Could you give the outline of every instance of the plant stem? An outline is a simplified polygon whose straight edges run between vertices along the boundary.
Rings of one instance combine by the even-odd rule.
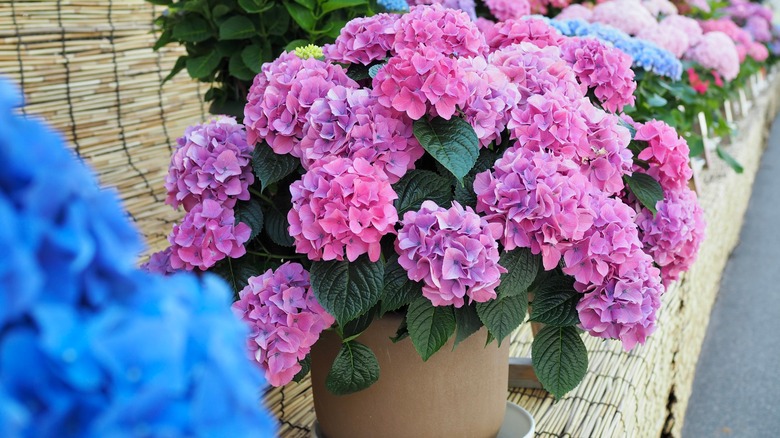
[[[256,251],[245,251],[249,254],[264,257],[284,260],[287,259],[296,259],[303,258],[303,255],[282,255],[264,252]]]

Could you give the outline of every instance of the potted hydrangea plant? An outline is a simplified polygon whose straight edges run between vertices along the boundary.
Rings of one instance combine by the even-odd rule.
[[[318,416],[322,417],[320,398],[341,418],[320,421],[325,435],[337,437],[366,434],[360,427],[391,428],[394,435],[420,436],[421,424],[411,418],[436,418],[416,410],[418,406],[445,407],[451,427],[463,428],[474,422],[474,405],[503,406],[506,387],[507,336],[525,320],[531,302],[530,320],[545,324],[533,342],[533,364],[541,383],[558,397],[574,388],[587,372],[587,353],[580,333],[620,340],[628,351],[652,334],[665,287],[691,265],[703,235],[702,213],[688,184],[691,174],[686,143],[664,122],[637,123],[614,114],[635,99],[631,58],[596,40],[564,37],[541,20],[511,20],[478,28],[464,12],[433,6],[415,6],[405,15],[381,14],[349,21],[332,46],[298,48],[263,66],[249,92],[243,127],[227,117],[188,130],[172,159],[168,202],[188,212],[170,235],[171,248],[154,256],[148,266],[154,270],[193,269],[217,271],[230,281],[237,292],[235,312],[253,328],[247,346],[272,385],[281,385],[307,374],[314,345],[314,387]],[[422,362],[448,355],[452,360],[431,370],[416,366],[401,382],[385,380],[406,363],[409,350]],[[396,394],[407,384],[419,390],[404,399],[381,393],[379,405],[358,397],[383,384]],[[473,436],[494,436],[501,424],[502,411]],[[474,395],[464,381],[487,387],[493,401]],[[438,374],[447,390],[419,391]],[[478,370],[456,375],[452,363],[475,363]],[[349,428],[361,416],[370,423]],[[475,355],[465,346],[469,342],[479,346]],[[408,349],[393,357],[395,347]],[[363,413],[345,410],[349,404]]]

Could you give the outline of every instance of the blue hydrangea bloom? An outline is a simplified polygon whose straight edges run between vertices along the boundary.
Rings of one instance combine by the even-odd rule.
[[[384,9],[389,12],[409,12],[409,6],[406,0],[377,0],[377,4]]]
[[[5,167],[0,179],[0,298],[0,437],[260,437],[273,436],[274,422],[260,407],[260,391],[264,383],[259,369],[245,356],[245,328],[229,311],[231,295],[226,285],[214,276],[197,277],[185,274],[164,278],[143,273],[135,267],[135,256],[141,248],[140,238],[124,214],[113,192],[101,190],[90,172],[64,145],[61,138],[37,121],[24,119],[12,111],[21,102],[17,89],[0,78],[0,160]]]
[[[593,37],[611,44],[615,47],[632,57],[634,66],[674,80],[680,80],[683,69],[681,62],[670,52],[649,41],[635,38],[615,28],[598,23],[589,23],[581,19],[565,20],[553,20],[546,17],[533,16],[533,18],[543,19],[552,27],[565,36]]]

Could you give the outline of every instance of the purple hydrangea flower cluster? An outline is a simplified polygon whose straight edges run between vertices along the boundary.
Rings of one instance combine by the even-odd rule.
[[[499,285],[500,277],[506,270],[498,264],[499,258],[497,239],[500,233],[500,225],[491,224],[477,214],[469,207],[463,207],[455,201],[449,209],[438,206],[434,201],[424,201],[419,211],[410,211],[405,213],[396,243],[396,250],[399,255],[399,263],[407,272],[410,279],[423,282],[422,293],[436,306],[454,305],[458,309],[466,304],[466,297],[471,302],[486,302],[497,298],[495,288]]]
[[[373,61],[384,60],[392,50],[395,37],[395,30],[393,25],[398,18],[398,15],[381,13],[370,17],[363,17],[352,20],[345,25],[340,32],[339,36],[333,44],[323,46],[323,52],[327,61],[336,63],[369,65]]]
[[[212,276],[198,277],[186,274],[167,278],[150,276],[135,269],[135,259],[140,248],[139,237],[122,210],[114,192],[100,190],[93,174],[67,149],[60,137],[38,122],[21,118],[11,109],[19,103],[18,91],[0,79],[0,157],[6,169],[0,175],[0,243],[4,251],[0,272],[0,413],[0,435],[11,437],[103,437],[152,432],[178,436],[274,436],[275,425],[256,400],[263,383],[261,373],[246,359],[240,340],[247,333],[227,308],[230,295],[225,285]]]
[[[172,156],[165,185],[168,195],[165,202],[176,208],[183,204],[185,211],[190,211],[196,205],[207,199],[214,200],[226,208],[233,208],[238,200],[249,200],[248,188],[254,181],[250,163],[253,148],[247,144],[245,130],[231,117],[220,117],[203,124],[187,127],[185,135],[177,140],[178,145]]]
[[[299,362],[308,355],[313,344],[318,340],[320,333],[334,323],[335,319],[323,309],[311,292],[309,274],[300,264],[287,262],[274,271],[270,269],[261,275],[250,277],[247,285],[240,293],[240,297],[232,306],[234,313],[249,325],[250,331],[247,341],[247,347],[252,359],[258,363],[269,383],[274,386],[281,386],[289,383],[302,368]]]

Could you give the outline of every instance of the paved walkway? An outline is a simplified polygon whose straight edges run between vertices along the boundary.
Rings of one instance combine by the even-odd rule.
[[[698,364],[691,398],[687,411],[683,431],[683,438],[737,437],[780,437],[780,116],[773,123],[768,148],[763,157],[738,245],[727,264],[718,297],[714,307]],[[707,236],[715,239],[719,236]]]

